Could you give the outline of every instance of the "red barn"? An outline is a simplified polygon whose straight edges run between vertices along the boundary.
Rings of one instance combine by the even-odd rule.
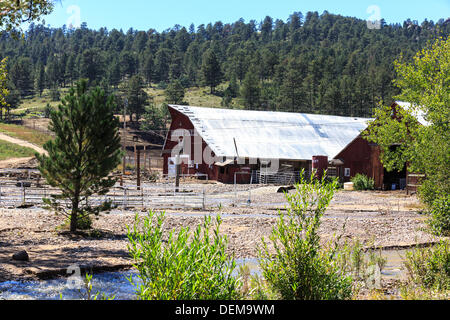
[[[169,110],[173,120],[163,149],[164,165],[164,173],[172,176],[176,175],[176,162],[181,161],[181,174],[194,175],[205,175],[211,180],[216,180],[225,183],[257,183],[263,176],[266,181],[283,181],[277,178],[282,177],[295,178],[297,173],[303,169],[310,173],[313,168],[332,171],[343,181],[348,181],[359,172],[375,179],[377,188],[382,188],[385,173],[379,158],[379,148],[363,139],[360,135],[368,126],[372,119],[293,113],[221,109],[170,105]]]

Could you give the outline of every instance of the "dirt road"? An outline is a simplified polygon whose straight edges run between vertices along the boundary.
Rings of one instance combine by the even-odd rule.
[[[42,148],[24,140],[19,139],[15,138],[12,137],[2,133],[0,133],[0,140],[1,140],[15,144],[25,147],[31,148],[41,154],[47,154],[47,151],[46,151]]]

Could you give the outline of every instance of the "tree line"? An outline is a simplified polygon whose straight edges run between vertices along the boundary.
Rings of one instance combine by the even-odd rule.
[[[185,88],[208,85],[210,94],[222,96],[222,107],[259,110],[318,113],[348,116],[372,116],[374,107],[380,99],[388,102],[400,91],[391,83],[395,76],[393,61],[401,56],[410,58],[430,41],[440,37],[448,37],[450,30],[450,20],[416,22],[408,20],[401,24],[387,24],[382,20],[380,29],[370,29],[364,20],[331,14],[325,11],[321,16],[316,12],[295,12],[285,21],[267,16],[262,22],[241,20],[226,24],[219,22],[185,28],[179,25],[161,32],[151,29],[147,31],[106,29],[90,30],[85,22],[77,29],[48,27],[42,24],[31,24],[20,41],[10,33],[3,33],[0,38],[0,58],[8,57],[7,66],[9,74],[7,102],[11,108],[18,106],[21,99],[41,95],[48,88],[53,99],[60,100],[60,89],[71,85],[80,78],[88,79],[90,85],[99,85],[108,93],[127,92],[130,113],[138,119],[146,113],[145,105],[151,105],[151,100],[142,89],[146,86],[172,90],[170,103],[182,103]],[[124,108],[122,98],[117,107]]]

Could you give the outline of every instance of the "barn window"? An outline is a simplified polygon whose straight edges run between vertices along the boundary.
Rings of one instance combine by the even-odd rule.
[[[345,168],[345,169],[344,173],[345,177],[350,177],[351,176],[351,172],[350,168]]]

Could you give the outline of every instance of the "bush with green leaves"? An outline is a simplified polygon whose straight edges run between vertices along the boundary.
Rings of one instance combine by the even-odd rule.
[[[430,218],[428,221],[429,226],[434,234],[440,236],[450,236],[450,195],[441,196],[434,201],[431,207],[430,214]]]
[[[352,181],[354,185],[354,189],[360,191],[374,190],[375,184],[374,180],[373,179],[361,174],[357,174],[356,176],[351,179],[351,183]]]
[[[165,220],[165,213],[156,214],[150,211],[143,221],[137,214],[133,228],[128,227],[128,235],[129,243],[128,250],[134,261],[138,274],[139,281],[135,284],[132,278],[128,279],[136,286],[137,299],[144,300],[232,300],[240,297],[240,280],[232,274],[236,267],[235,259],[225,254],[228,241],[226,237],[219,235],[221,220],[218,216],[213,226],[211,217],[205,217],[203,224],[198,226],[193,232],[187,227],[176,233],[174,229],[166,234],[163,228]]]
[[[352,295],[353,280],[351,276],[345,274],[340,267],[336,257],[336,249],[321,247],[320,238],[318,233],[322,217],[334,195],[338,185],[336,179],[331,183],[326,183],[324,178],[320,181],[312,178],[308,181],[301,177],[300,183],[296,185],[296,191],[293,195],[285,194],[290,206],[285,213],[279,212],[280,217],[269,238],[275,253],[269,248],[269,244],[262,238],[262,245],[259,249],[259,260],[263,276],[272,290],[278,294],[279,298],[287,300],[326,300],[349,299]]]
[[[408,274],[408,279],[411,284],[424,290],[433,290],[436,292],[445,292],[450,297],[450,240],[443,240],[438,244],[431,248],[418,248],[407,253],[404,265]]]

